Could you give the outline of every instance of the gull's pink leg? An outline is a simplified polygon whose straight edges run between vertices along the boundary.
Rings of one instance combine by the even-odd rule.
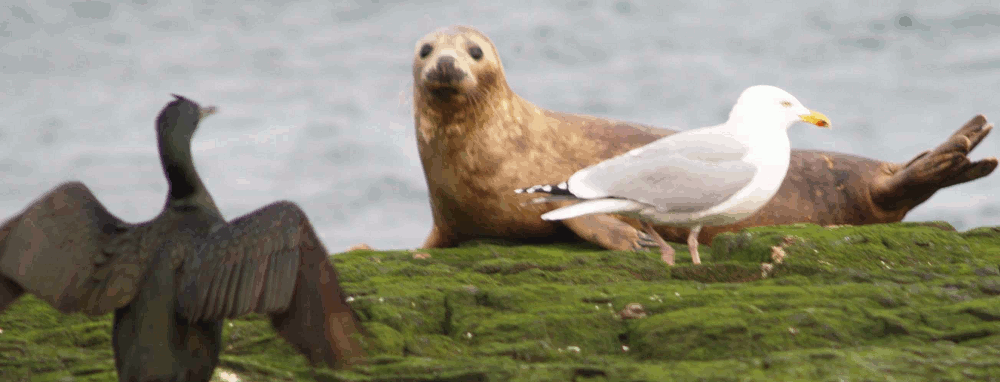
[[[691,228],[688,238],[687,243],[689,247],[689,251],[692,259],[692,263],[697,265],[701,263],[700,258],[698,251],[698,236],[702,227],[701,225]]]
[[[643,228],[647,233],[651,235],[660,247],[661,251],[661,259],[670,266],[675,264],[674,256],[675,258],[675,250],[666,242],[649,222],[642,221]]]

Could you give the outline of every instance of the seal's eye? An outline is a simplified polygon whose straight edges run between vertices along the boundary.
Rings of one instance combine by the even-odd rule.
[[[792,106],[792,103],[788,101],[781,101],[780,103],[782,106],[787,108]]]
[[[483,57],[483,52],[479,46],[473,46],[468,49],[469,53],[472,58],[478,61],[479,60]]]
[[[419,53],[420,57],[421,58],[425,58],[432,52],[433,48],[430,44],[424,44],[421,48]]]

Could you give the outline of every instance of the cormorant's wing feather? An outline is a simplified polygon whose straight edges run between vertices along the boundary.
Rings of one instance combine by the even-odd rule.
[[[298,269],[301,262],[299,222],[302,218],[296,209],[277,204],[263,208],[241,217],[214,231],[204,242],[196,244],[194,253],[184,261],[180,286],[179,304],[182,314],[192,320],[215,320],[238,317],[252,312],[263,313],[274,313],[286,310],[292,298]]]
[[[281,335],[309,357],[312,363],[324,361],[331,366],[352,362],[362,356],[360,344],[355,336],[361,332],[360,322],[348,304],[328,255],[301,209],[289,202],[278,202],[241,217],[212,233],[183,264],[178,297],[179,313],[191,320],[216,320],[236,317],[253,312],[271,315],[273,323]]]
[[[94,279],[96,266],[107,262],[109,254],[105,252],[106,246],[113,237],[133,227],[110,213],[84,184],[77,182],[70,182],[61,185],[39,198],[21,213],[5,222],[0,232],[0,274],[59,310],[66,313],[82,311],[89,314],[104,314],[128,303],[135,295],[137,289],[135,283],[109,283]],[[137,277],[145,271],[144,264],[132,264],[130,268],[121,270]]]

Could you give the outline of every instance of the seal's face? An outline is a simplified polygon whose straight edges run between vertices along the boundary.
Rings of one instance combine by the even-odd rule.
[[[464,96],[476,95],[492,87],[503,73],[494,46],[482,33],[468,27],[454,26],[435,31],[421,38],[415,45],[413,71],[415,86],[438,100],[451,101]]]

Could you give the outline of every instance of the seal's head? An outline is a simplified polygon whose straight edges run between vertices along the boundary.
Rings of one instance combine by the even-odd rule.
[[[423,37],[415,45],[414,54],[413,73],[416,92],[437,102],[458,103],[486,96],[491,92],[506,87],[502,66],[493,44],[484,34],[473,28],[464,26],[451,26],[433,32]]]

